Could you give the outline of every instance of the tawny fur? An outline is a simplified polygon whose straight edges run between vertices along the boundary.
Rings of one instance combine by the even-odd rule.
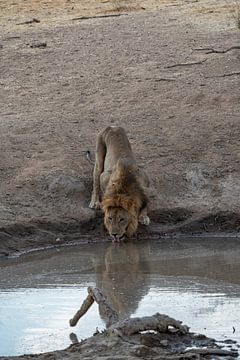
[[[132,236],[137,230],[139,221],[141,216],[149,219],[146,214],[146,210],[148,201],[145,188],[149,185],[147,176],[142,169],[138,168],[125,132],[122,128],[108,128],[99,134],[97,143],[96,162],[94,172],[94,187],[90,207],[97,208],[100,203],[100,198],[99,189],[101,188],[103,195],[101,206],[104,213],[104,223],[110,234],[108,223],[109,212],[113,209],[125,209],[130,215],[131,219],[127,227],[125,232],[127,236]],[[144,215],[140,215],[144,208]],[[119,235],[121,226],[119,222]]]

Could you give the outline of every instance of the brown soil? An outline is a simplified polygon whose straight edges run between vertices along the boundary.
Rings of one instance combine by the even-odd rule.
[[[94,150],[97,132],[110,124],[119,124],[125,127],[139,162],[148,172],[152,180],[151,224],[148,229],[141,228],[139,236],[155,237],[166,233],[227,232],[238,234],[240,228],[239,135],[240,86],[239,79],[239,33],[233,17],[234,7],[224,1],[134,1],[89,1],[57,0],[46,2],[20,0],[16,2],[1,1],[0,6],[1,37],[0,42],[1,68],[0,93],[1,100],[0,135],[1,156],[0,161],[0,220],[0,253],[4,256],[14,252],[78,241],[99,241],[107,238],[102,227],[101,214],[96,214],[88,208],[92,178],[92,166],[87,161],[83,151]]]

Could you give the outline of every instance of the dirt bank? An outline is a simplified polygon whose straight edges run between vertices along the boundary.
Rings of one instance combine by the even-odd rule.
[[[98,241],[106,239],[99,216],[88,208],[92,179],[92,167],[87,161],[84,154],[85,149],[94,150],[96,133],[109,124],[120,124],[126,128],[138,160],[147,170],[152,180],[152,225],[148,230],[140,229],[140,235],[145,232],[149,235],[182,232],[226,231],[237,235],[240,226],[239,139],[240,132],[239,119],[240,102],[239,81],[239,34],[231,12],[232,8],[223,1],[160,1],[131,2],[131,6],[127,1],[100,2],[90,1],[87,7],[82,2],[66,1],[51,1],[40,8],[38,1],[10,3],[3,0],[0,5],[1,11],[0,69],[1,73],[0,90],[1,104],[0,115],[0,146],[1,150],[0,167],[0,222],[1,255],[7,255],[13,252],[77,240],[86,241]]]
[[[74,342],[78,340],[73,332],[70,336],[74,344],[65,350],[36,355],[27,355],[15,357],[0,357],[3,360],[16,359],[23,360],[36,359],[43,360],[52,359],[56,360],[65,359],[74,360],[80,358],[85,359],[122,360],[147,359],[166,360],[178,360],[213,359],[217,360],[224,359],[232,360],[238,357],[237,351],[228,350],[225,355],[221,348],[216,345],[215,341],[204,336],[191,333],[186,335],[152,334],[138,336],[136,342],[136,336],[132,336],[132,343],[124,340],[116,336],[108,336],[105,334],[98,334],[88,339],[84,340],[79,343]],[[199,354],[189,349],[197,346],[203,348],[204,346],[203,354]],[[213,355],[205,355],[204,352],[208,353],[207,347],[213,349]],[[231,340],[225,344],[231,347]],[[223,354],[218,356],[218,352]]]

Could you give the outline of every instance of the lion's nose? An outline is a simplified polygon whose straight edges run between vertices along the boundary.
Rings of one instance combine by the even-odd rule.
[[[118,234],[116,233],[112,233],[111,235],[115,238],[116,238]]]

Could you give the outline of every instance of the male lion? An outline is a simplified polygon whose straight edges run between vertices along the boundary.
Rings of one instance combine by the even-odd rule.
[[[93,190],[91,200],[89,207],[95,209],[102,207],[104,214],[104,223],[113,240],[118,242],[123,239],[125,235],[130,236],[136,232],[139,222],[148,226],[150,222],[147,212],[148,198],[146,194],[146,189],[149,185],[149,180],[145,172],[137,166],[128,138],[123,128],[119,127],[108,127],[97,136],[96,157],[93,176]],[[103,192],[102,200],[100,203],[100,190]]]

